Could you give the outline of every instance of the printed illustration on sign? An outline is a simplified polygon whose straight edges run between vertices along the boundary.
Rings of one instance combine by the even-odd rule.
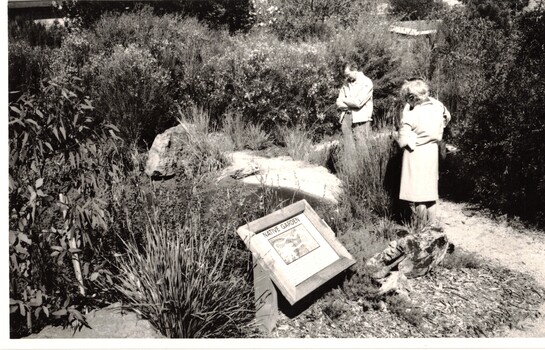
[[[287,265],[299,259],[310,252],[318,248],[319,244],[315,240],[308,231],[303,224],[299,224],[283,233],[275,236],[268,240]]]

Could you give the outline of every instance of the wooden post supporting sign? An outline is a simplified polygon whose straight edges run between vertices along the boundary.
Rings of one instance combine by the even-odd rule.
[[[255,319],[259,329],[269,335],[273,330],[279,317],[278,306],[278,298],[276,289],[270,277],[270,273],[262,267],[255,257],[253,259],[253,272],[255,297],[256,313]]]

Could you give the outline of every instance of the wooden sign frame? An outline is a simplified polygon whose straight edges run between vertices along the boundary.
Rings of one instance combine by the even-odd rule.
[[[237,232],[251,251],[256,262],[265,270],[289,303],[292,305],[355,263],[355,261],[351,255],[337,240],[334,233],[328,225],[319,217],[305,199],[304,199],[238,228]],[[285,255],[282,250],[285,246],[278,248],[278,243],[289,242],[294,239],[299,242],[298,255],[294,257]],[[304,271],[303,275],[298,271]],[[293,247],[291,251],[296,251]],[[293,264],[296,260],[300,261]]]

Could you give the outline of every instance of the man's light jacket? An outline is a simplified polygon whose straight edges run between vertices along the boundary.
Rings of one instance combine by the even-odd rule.
[[[352,122],[357,123],[371,121],[372,119],[373,103],[373,84],[371,80],[361,72],[358,71],[355,82],[345,83],[340,90],[336,103],[337,107],[341,107],[343,103],[350,108],[348,109],[352,114]]]

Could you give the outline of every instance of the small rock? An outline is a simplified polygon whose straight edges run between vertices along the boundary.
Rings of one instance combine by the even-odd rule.
[[[372,277],[378,279],[383,278],[389,273],[391,269],[398,265],[401,260],[404,259],[403,252],[398,245],[397,241],[392,241],[386,249],[382,252],[377,254],[370,259],[366,264],[366,266],[369,270]]]
[[[384,301],[380,301],[378,305],[379,309],[379,311],[381,311],[386,312],[387,310],[387,306],[385,302]]]
[[[404,295],[408,297],[408,294],[411,289],[411,287],[407,278],[402,272],[398,271],[394,271],[384,278],[379,280],[381,286],[378,292],[379,295],[382,295],[392,291],[397,294]]]

